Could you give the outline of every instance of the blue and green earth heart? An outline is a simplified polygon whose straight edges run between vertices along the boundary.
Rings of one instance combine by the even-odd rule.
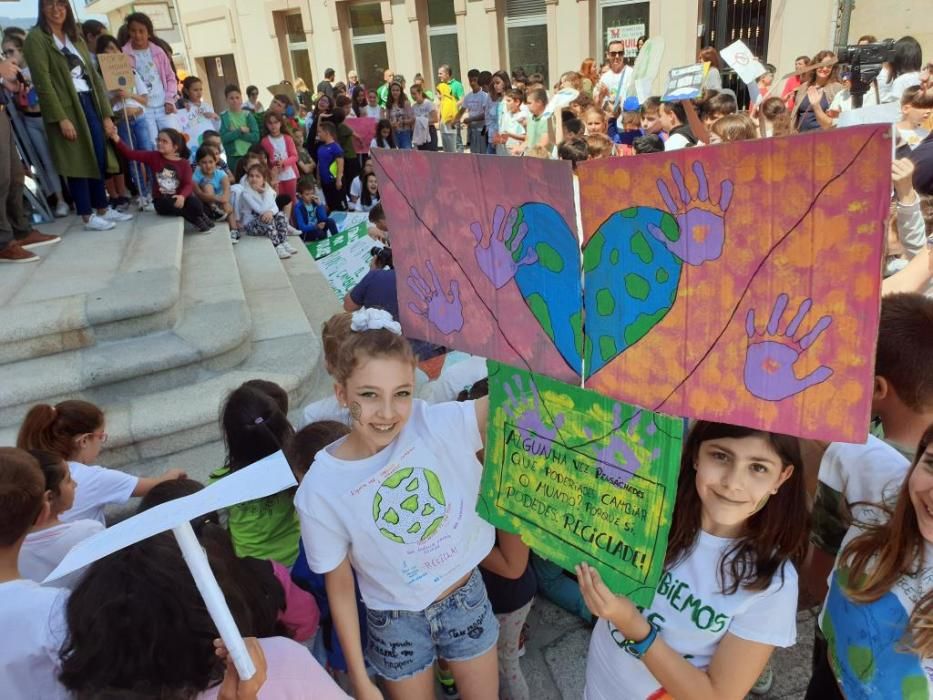
[[[675,301],[683,262],[648,230],[656,226],[671,243],[677,241],[681,234],[676,218],[664,211],[648,207],[633,207],[617,212],[604,221],[583,248],[583,292],[579,264],[580,254],[576,234],[550,205],[529,202],[521,206],[512,231],[527,223],[527,236],[514,252],[513,259],[518,263],[529,246],[538,254],[538,264],[519,266],[514,279],[522,296],[543,330],[574,372],[580,375],[585,357],[586,376],[590,377],[643,337],[668,314]],[[585,328],[583,322],[584,308],[586,312]]]

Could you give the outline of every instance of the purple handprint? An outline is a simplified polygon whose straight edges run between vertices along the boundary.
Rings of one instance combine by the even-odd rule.
[[[746,319],[746,331],[749,342],[747,352],[744,374],[745,387],[756,397],[770,401],[779,401],[797,394],[814,385],[825,381],[834,373],[828,366],[821,366],[802,379],[796,377],[793,367],[804,351],[808,349],[829,326],[832,320],[828,315],[820,318],[810,331],[797,340],[793,339],[812,306],[812,301],[808,298],[803,301],[782,336],[779,332],[779,326],[789,300],[788,295],[783,293],[777,297],[770,319],[764,332],[756,333],[754,308],[749,310]]]
[[[512,378],[515,388],[509,383],[504,383],[504,389],[508,397],[508,401],[504,403],[504,409],[509,417],[515,421],[523,440],[533,436],[537,444],[541,446],[542,454],[550,451],[561,427],[566,419],[562,413],[553,416],[553,421],[550,415],[546,416],[542,414],[542,402],[536,385],[532,379],[527,390],[524,388],[521,375],[515,374]],[[527,405],[530,396],[531,406]],[[537,449],[533,452],[538,453]]]
[[[708,181],[702,162],[697,161],[691,166],[697,181],[696,201],[692,198],[680,169],[675,163],[671,165],[671,174],[679,192],[680,204],[676,203],[666,182],[662,178],[657,180],[658,190],[672,216],[676,219],[680,234],[673,238],[674,232],[652,224],[647,225],[649,232],[675,255],[689,265],[699,265],[706,261],[718,259],[721,255],[725,238],[724,214],[730,206],[733,193],[733,183],[729,180],[722,181],[720,188],[720,197],[718,205],[710,201]]]
[[[412,302],[408,302],[408,308],[415,313],[426,318],[443,334],[447,335],[456,331],[461,331],[464,324],[462,303],[460,299],[459,284],[457,280],[451,280],[447,293],[443,292],[443,286],[430,260],[427,260],[426,267],[432,278],[432,285],[428,284],[414,266],[410,268],[410,273],[407,279],[407,284],[418,299],[422,302],[423,306]]]
[[[538,260],[538,255],[531,247],[521,256],[522,244],[527,234],[528,229],[525,221],[516,226],[519,212],[513,207],[506,218],[503,206],[497,206],[494,212],[488,238],[480,222],[473,222],[470,227],[476,241],[475,256],[479,267],[497,289],[501,288],[515,276],[519,266],[533,263]]]
[[[620,404],[615,404],[613,410],[612,431],[608,444],[595,452],[595,457],[598,463],[597,468],[602,476],[617,486],[624,486],[631,477],[643,466],[641,461],[635,453],[630,443],[637,430],[642,418],[642,411],[638,411],[631,417],[627,428],[628,440],[620,436],[620,430],[622,425]],[[646,428],[646,432],[650,435],[657,431],[652,421]],[[659,455],[655,453],[651,456],[655,458]]]

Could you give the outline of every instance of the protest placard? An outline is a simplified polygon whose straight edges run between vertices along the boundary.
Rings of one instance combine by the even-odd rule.
[[[709,62],[690,65],[671,69],[669,73],[668,83],[661,100],[666,102],[692,99],[698,97],[701,91],[703,82],[710,68]]]
[[[376,128],[378,123],[377,119],[370,117],[354,117],[352,114],[345,119],[345,124],[351,128],[354,133],[353,139],[355,151],[359,154],[368,154],[371,143],[376,133]]]
[[[754,83],[762,75],[767,72],[766,68],[757,60],[749,47],[742,40],[738,40],[721,50],[720,54],[723,59],[737,74],[745,84]]]
[[[654,413],[506,365],[489,362],[490,411],[485,462],[478,512],[497,527],[521,534],[523,541],[544,557],[569,571],[583,561],[597,568],[614,593],[629,596],[636,605],[649,606],[662,570],[676,491],[683,435],[683,420]]]
[[[122,53],[117,54],[103,53],[97,56],[107,90],[125,90],[131,92],[135,86],[132,63],[129,56]]]
[[[315,259],[319,268],[327,280],[329,285],[340,300],[370,271],[371,253],[373,247],[381,247],[381,244],[369,236],[367,224],[362,222],[322,241],[307,244],[308,251]]]

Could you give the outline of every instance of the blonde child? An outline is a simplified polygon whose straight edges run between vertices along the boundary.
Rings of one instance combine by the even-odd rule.
[[[247,169],[242,189],[237,198],[237,219],[240,224],[240,230],[247,235],[269,237],[280,259],[286,259],[299,252],[287,242],[288,224],[286,217],[277,207],[275,190],[271,186],[269,172],[263,164],[254,162]]]
[[[462,700],[485,700],[498,697],[496,649],[499,628],[477,567],[494,545],[494,529],[475,513],[482,467],[475,454],[483,448],[489,399],[429,405],[413,398],[415,355],[388,311],[366,308],[333,316],[322,330],[326,365],[335,382],[335,397],[352,415],[351,433],[318,452],[295,497],[309,568],[323,574],[333,621],[346,657],[355,699],[372,700],[384,697],[367,675],[354,587],[354,571],[366,606],[367,660],[385,680],[389,699],[434,700],[433,664],[438,657],[448,660]],[[417,512],[395,500],[418,495]]]

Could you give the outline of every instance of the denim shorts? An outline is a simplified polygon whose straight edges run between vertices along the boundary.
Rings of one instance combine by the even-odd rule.
[[[421,611],[388,611],[367,609],[367,626],[368,632],[367,659],[379,675],[391,681],[402,680],[416,675],[431,667],[437,657],[450,661],[466,661],[480,656],[496,646],[498,638],[498,623],[488,599],[484,583],[479,571],[475,569],[467,582],[460,588]]]

